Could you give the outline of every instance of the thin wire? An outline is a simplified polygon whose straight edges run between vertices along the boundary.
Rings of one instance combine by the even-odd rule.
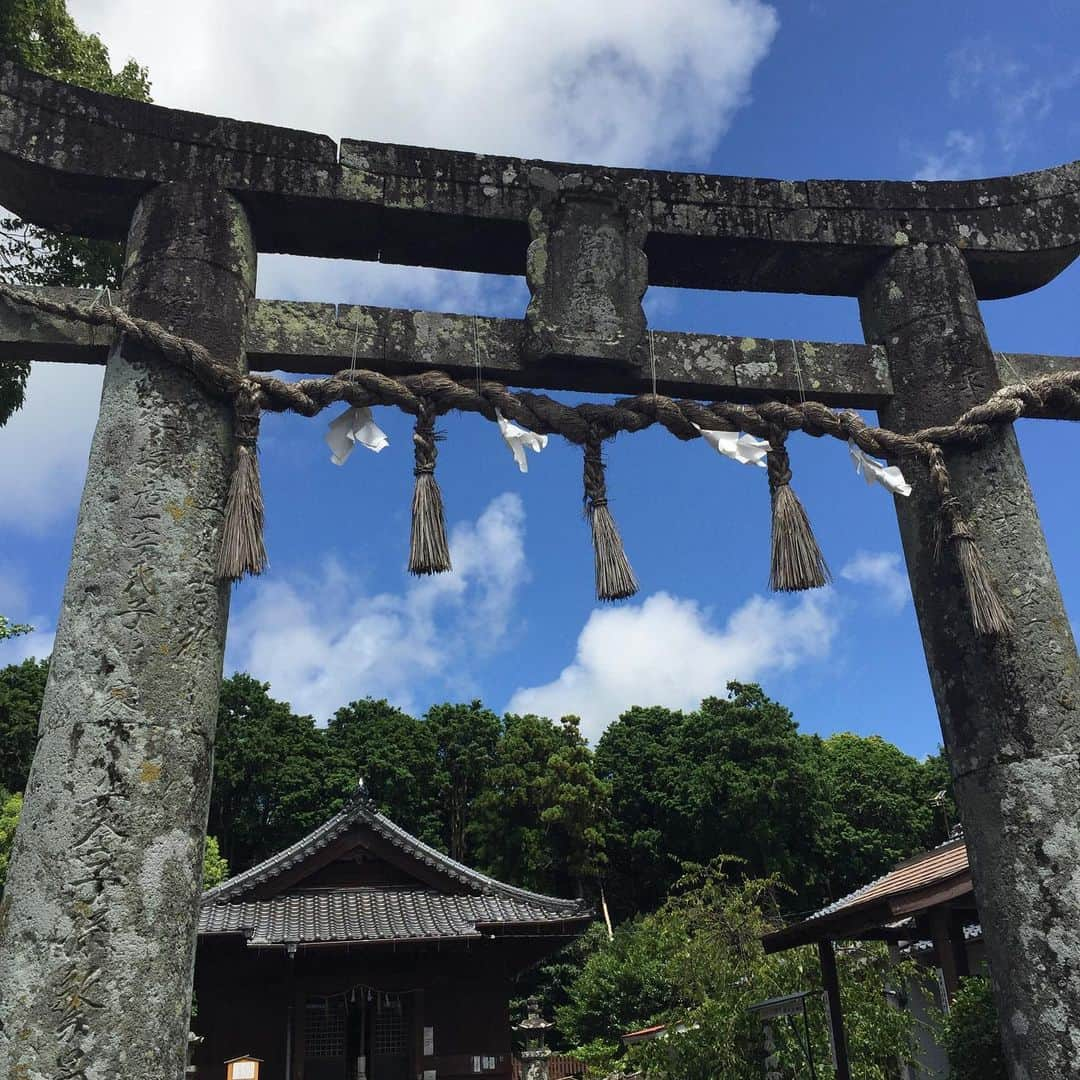
[[[474,361],[476,384],[476,391],[479,396],[481,392],[482,366],[479,350],[478,329],[478,317],[474,315],[472,320],[473,324],[474,356]]]
[[[113,303],[109,286],[105,284],[98,292],[90,306],[92,308],[97,307],[104,295],[107,306],[112,307]],[[90,342],[92,346],[96,345],[96,333],[97,327],[91,323],[90,332]]]
[[[654,332],[650,327],[649,332],[649,342],[651,369],[652,393],[654,399],[657,395],[657,386],[656,363],[654,339]]]
[[[1028,381],[1021,376],[1009,359],[1007,354],[992,352],[995,359],[1001,359],[1018,384],[1022,385],[1030,389]]]
[[[355,370],[357,366],[358,340],[359,328],[359,309],[358,307],[355,316],[354,335],[350,370]]]
[[[802,372],[796,343],[794,339],[789,339],[792,346],[798,386],[799,394],[801,403],[805,404],[806,398]]]

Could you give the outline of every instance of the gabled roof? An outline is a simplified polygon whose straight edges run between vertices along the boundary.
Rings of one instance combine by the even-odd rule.
[[[254,867],[203,893],[199,927],[200,935],[243,933],[252,945],[267,944],[347,942],[381,942],[480,937],[481,931],[522,925],[545,926],[551,934],[580,931],[561,928],[563,923],[584,923],[593,916],[587,902],[544,895],[506,884],[461,864],[409,834],[379,812],[361,791],[340,812],[296,843]],[[308,861],[318,865],[320,855],[348,835],[362,836],[365,832],[392,847],[404,864],[414,863],[418,871],[416,887],[333,887],[289,892]]]
[[[388,943],[421,940],[433,941],[482,937],[485,931],[504,929],[511,925],[545,926],[557,935],[560,924],[586,917],[587,913],[567,914],[524,902],[490,896],[445,894],[429,890],[367,888],[286,894],[270,899],[203,905],[199,929],[200,934],[243,934],[252,946],[296,943],[317,944],[348,942]]]
[[[962,837],[948,841],[928,852],[918,854],[900,863],[886,874],[818,911],[806,919],[774,931],[762,937],[767,952],[771,952],[814,941],[853,935],[891,924],[932,907],[972,893],[973,888],[966,844]]]

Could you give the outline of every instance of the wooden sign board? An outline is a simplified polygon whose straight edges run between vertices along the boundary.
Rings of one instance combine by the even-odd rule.
[[[227,1071],[226,1080],[259,1080],[261,1060],[248,1057],[241,1057],[226,1061]]]

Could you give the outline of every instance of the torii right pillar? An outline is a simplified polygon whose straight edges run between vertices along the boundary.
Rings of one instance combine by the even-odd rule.
[[[976,450],[947,451],[954,489],[1014,626],[1011,636],[997,639],[976,636],[959,576],[948,554],[939,565],[934,558],[936,510],[925,469],[905,462],[915,489],[909,499],[896,499],[900,529],[919,623],[972,864],[976,894],[999,1012],[1009,1073],[1014,1080],[1053,1080],[1080,1075],[1080,663],[1014,432],[1010,424]],[[950,421],[999,387],[998,375],[963,252],[951,245],[917,244],[900,248],[881,265],[859,296],[865,340],[887,348],[895,395],[880,414],[884,425],[905,433]]]

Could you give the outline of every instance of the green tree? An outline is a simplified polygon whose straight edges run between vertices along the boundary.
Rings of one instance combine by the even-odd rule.
[[[326,737],[336,770],[340,773],[339,787],[344,791],[362,778],[367,793],[381,810],[399,825],[429,843],[441,844],[442,829],[434,780],[440,769],[435,737],[431,726],[390,705],[387,701],[364,698],[339,709],[328,723]]]
[[[48,661],[30,658],[19,664],[10,665],[0,670],[0,788],[19,793],[25,788],[36,745],[39,719],[48,671]]]
[[[558,1023],[588,1059],[604,1067],[641,1068],[655,1080],[756,1080],[762,1075],[762,1025],[749,1010],[752,1004],[782,994],[821,988],[816,952],[808,947],[767,957],[760,941],[769,924],[766,913],[774,909],[775,878],[759,879],[727,874],[721,860],[682,879],[676,892],[655,912],[620,927],[610,945],[602,943],[586,961],[557,1014]],[[853,1077],[857,1080],[884,1080],[893,1074],[897,1058],[911,1058],[911,1014],[890,1008],[883,992],[887,983],[914,977],[915,964],[908,962],[893,968],[884,947],[861,943],[839,956]],[[805,1045],[787,1028],[777,1026],[778,1051],[787,1075],[807,1075]],[[811,1052],[819,1067],[828,1060],[826,1021],[819,993],[810,1000]],[[624,1032],[663,1023],[669,1025],[669,1037],[640,1044],[624,1056],[618,1037]]]
[[[7,869],[15,833],[22,807],[22,798],[21,794],[6,795],[0,791],[0,893],[2,893],[6,877]]]
[[[5,0],[0,5],[0,54],[40,73],[103,92],[144,101],[150,101],[148,72],[131,59],[116,73],[111,66],[108,51],[97,35],[80,32],[62,0]],[[121,245],[51,233],[8,215],[0,218],[0,276],[10,283],[37,285],[102,286],[119,284],[122,251]],[[29,364],[0,364],[0,427],[23,402]]]
[[[13,624],[4,616],[0,614],[0,641],[5,640],[26,634],[31,632],[33,628],[29,625],[25,624]]]
[[[229,876],[229,866],[227,861],[221,856],[218,841],[214,836],[208,835],[205,841],[203,861],[203,888],[208,889],[218,884]]]
[[[849,733],[831,735],[821,743],[820,765],[828,790],[832,814],[829,828],[828,887],[832,899],[844,895],[878,877],[900,860],[945,839],[930,801],[937,782],[937,773],[879,736],[864,737]]]
[[[764,876],[776,873],[796,891],[798,906],[808,906],[820,896],[824,869],[826,828],[829,818],[828,794],[821,773],[817,738],[801,737],[789,710],[767,697],[758,686],[732,682],[727,698],[706,698],[695,712],[685,713],[657,707],[630,709],[605,731],[596,748],[597,774],[612,785],[611,902],[621,916],[658,907],[686,863],[706,864],[722,852],[741,858],[749,875]]]
[[[468,863],[472,858],[471,829],[476,802],[482,791],[486,772],[490,767],[500,735],[500,720],[477,699],[469,704],[441,704],[432,706],[423,717],[436,742],[437,772],[433,778],[442,815],[443,843],[452,858]]]
[[[584,895],[586,882],[595,881],[605,860],[606,827],[609,816],[609,787],[596,776],[592,753],[580,732],[578,718],[566,716],[557,724],[544,717],[512,715],[504,716],[495,752],[476,806],[476,850],[481,863],[497,877],[541,891]]]
[[[261,683],[246,674],[238,673],[223,682],[215,746],[214,774],[208,831],[218,838],[222,854],[236,871],[243,870],[300,838],[341,807],[349,789],[339,771],[335,771],[323,733],[315,728],[311,717],[294,715],[288,704],[270,698],[268,684]]]
[[[953,1080],[1007,1080],[1007,1076],[997,1010],[993,998],[990,980],[980,976],[973,976],[962,980],[948,1016],[944,1021],[943,1045],[946,1051]]]

